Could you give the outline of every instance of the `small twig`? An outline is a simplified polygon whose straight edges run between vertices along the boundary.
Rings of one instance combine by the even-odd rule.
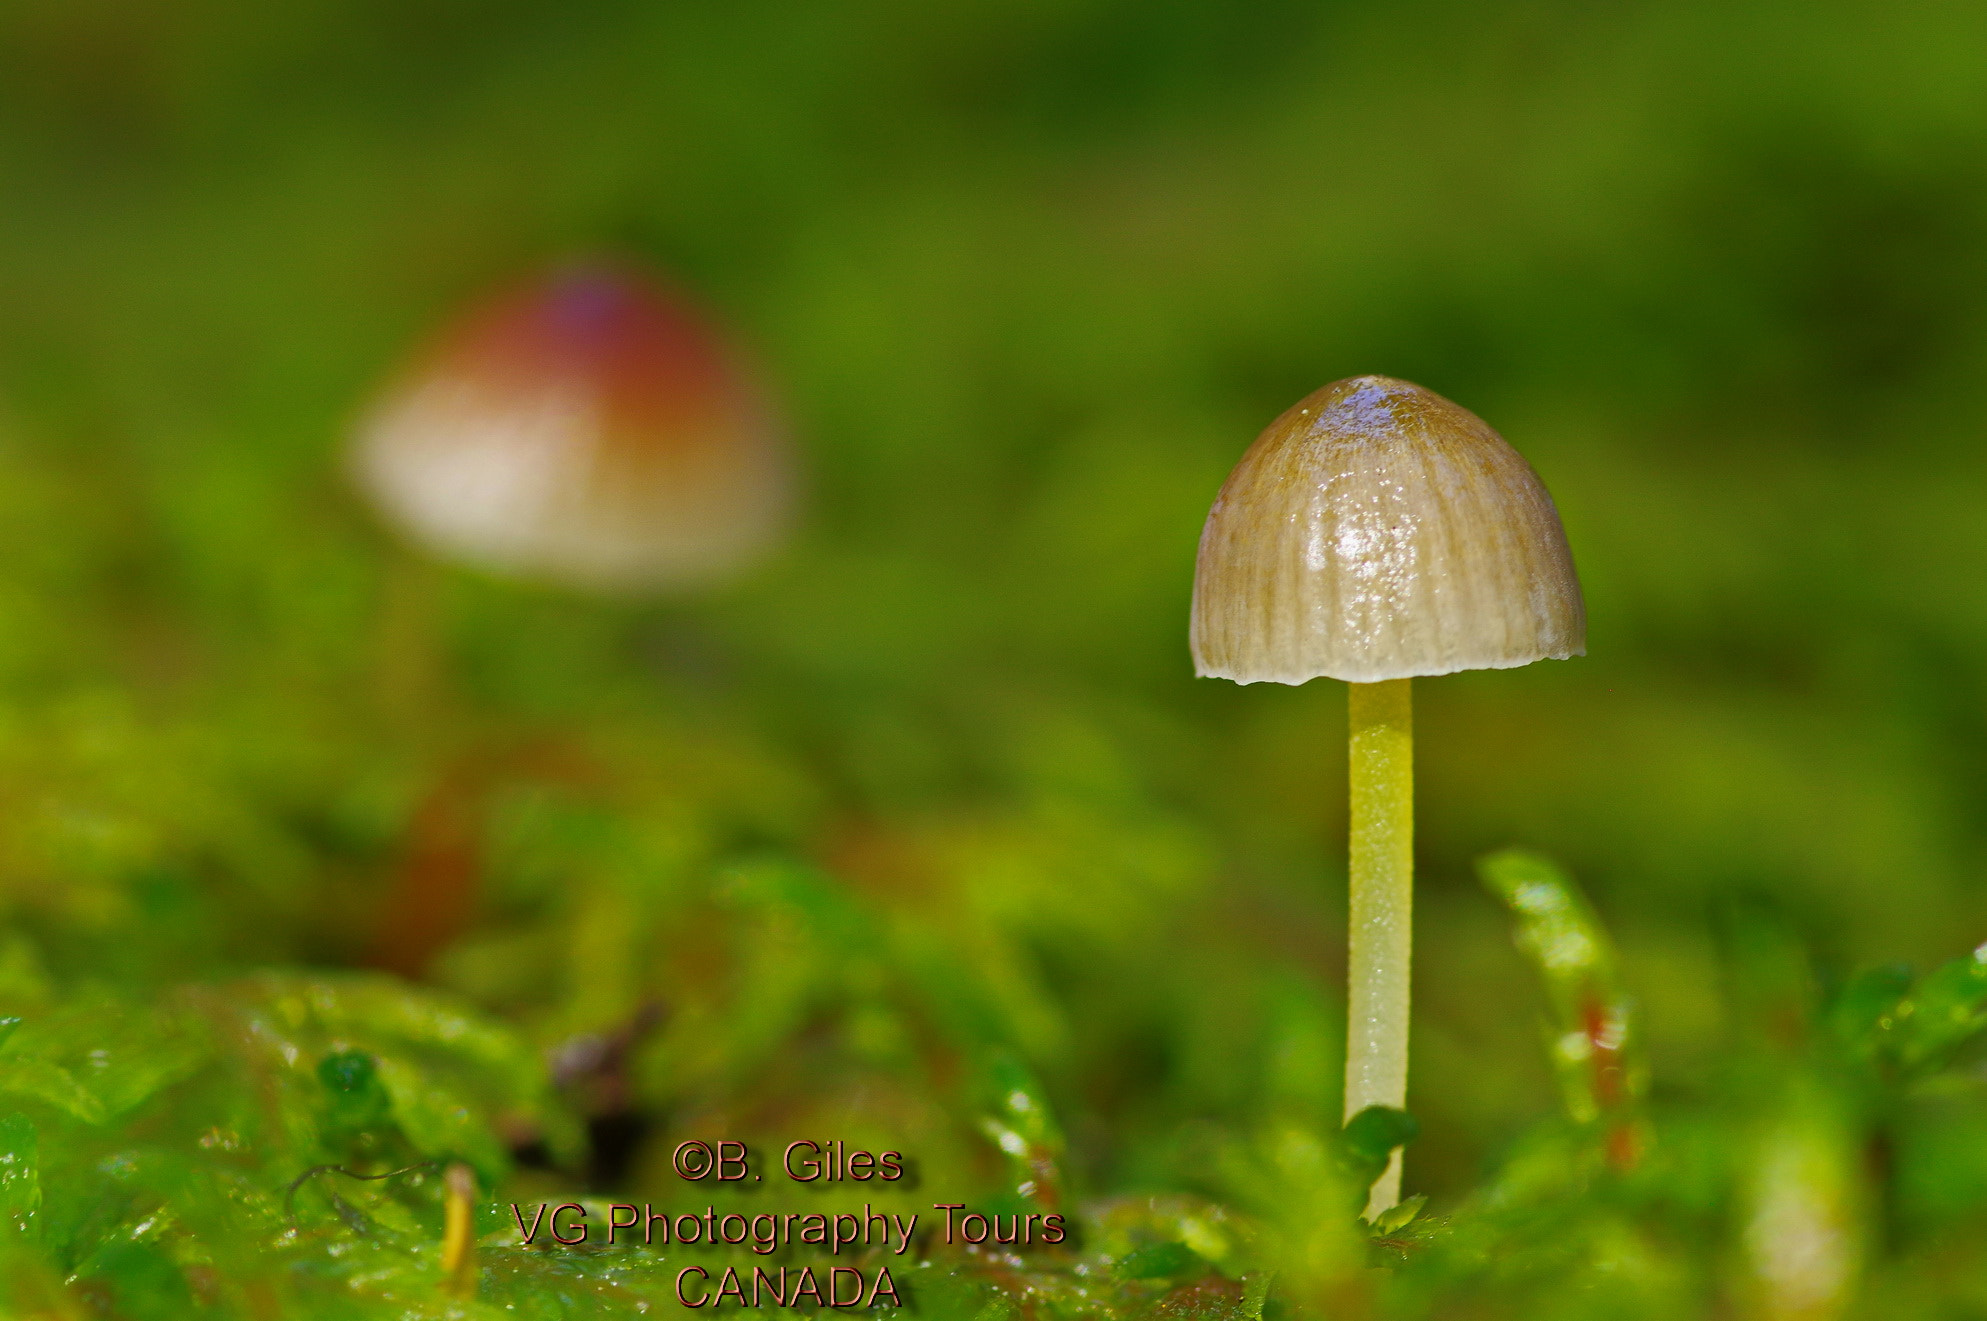
[[[356,1180],[373,1181],[388,1179],[416,1171],[432,1169],[442,1165],[442,1161],[431,1161],[377,1174],[363,1174],[334,1163],[314,1166],[304,1171],[287,1185],[285,1190],[284,1215],[295,1224],[294,1198],[303,1184],[318,1174],[329,1172],[340,1174]]]

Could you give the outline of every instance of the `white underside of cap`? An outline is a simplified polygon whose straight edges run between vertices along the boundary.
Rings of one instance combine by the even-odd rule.
[[[596,590],[633,591],[692,585],[722,577],[767,545],[783,522],[788,502],[785,478],[770,444],[750,434],[704,448],[703,459],[617,470],[609,460],[601,401],[582,387],[497,392],[472,383],[445,377],[391,398],[362,428],[354,458],[358,477],[393,521],[439,554],[499,572],[553,579]]]

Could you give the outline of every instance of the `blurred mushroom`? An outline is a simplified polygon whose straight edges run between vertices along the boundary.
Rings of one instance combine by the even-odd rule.
[[[1524,459],[1476,415],[1418,386],[1378,375],[1334,382],[1307,397],[1270,424],[1235,467],[1212,506],[1199,544],[1190,639],[1198,675],[1298,685],[1321,675],[1348,681],[1351,815],[1347,1118],[1370,1106],[1404,1107],[1411,942],[1412,818],[1411,677],[1480,668],[1504,668],[1584,653],[1585,607],[1553,500]],[[1398,1148],[1368,1200],[1370,1217],[1398,1202],[1401,1164]]]
[[[791,468],[785,440],[756,389],[704,319],[674,296],[624,270],[590,267],[557,272],[498,299],[453,325],[367,417],[357,437],[355,464],[359,480],[387,516],[415,540],[441,555],[500,572],[547,579],[587,589],[634,593],[692,587],[724,578],[775,541],[790,508]]]

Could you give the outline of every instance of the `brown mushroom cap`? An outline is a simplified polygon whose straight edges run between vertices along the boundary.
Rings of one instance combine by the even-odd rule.
[[[503,296],[454,324],[365,420],[353,456],[360,481],[391,520],[437,553],[495,570],[556,580],[587,588],[636,592],[696,585],[725,576],[763,548],[784,528],[792,480],[785,440],[751,382],[704,320],[670,293],[627,271],[594,267],[562,271]]]
[[[1482,668],[1506,668],[1585,653],[1585,609],[1570,553],[1553,500],[1525,459],[1473,413],[1413,383],[1366,375],[1333,383],[1312,394],[1271,423],[1236,465],[1209,512],[1199,547],[1190,638],[1198,675],[1297,684],[1322,676],[1361,683]]]

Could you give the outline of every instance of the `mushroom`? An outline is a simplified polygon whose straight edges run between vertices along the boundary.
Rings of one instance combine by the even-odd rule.
[[[1554,501],[1525,460],[1475,414],[1415,384],[1375,375],[1334,382],[1310,395],[1269,424],[1235,467],[1210,509],[1198,550],[1190,642],[1198,675],[1298,685],[1321,675],[1349,683],[1350,807],[1349,999],[1345,1118],[1371,1106],[1405,1106],[1412,894],[1412,677],[1508,667],[1584,653],[1585,607]],[[1401,1153],[1398,1147],[1369,1194],[1369,1219],[1399,1201]]]
[[[775,539],[789,510],[790,467],[785,443],[752,385],[700,316],[652,283],[624,270],[595,266],[557,272],[497,299],[449,328],[362,423],[354,455],[358,479],[391,521],[434,552],[494,570],[598,590],[638,592],[696,586],[730,574]]]

